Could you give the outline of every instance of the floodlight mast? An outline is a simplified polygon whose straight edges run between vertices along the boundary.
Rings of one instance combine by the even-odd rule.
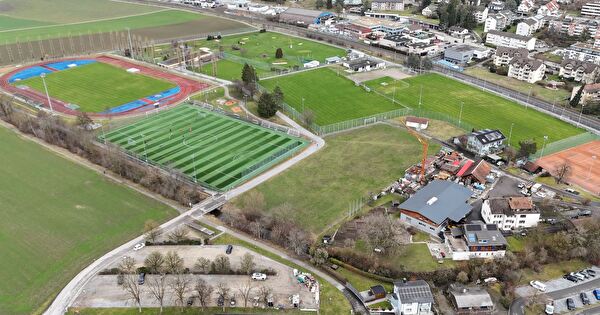
[[[42,80],[45,91],[47,98],[48,103],[50,108],[51,113],[54,113],[52,104],[51,99],[49,95],[49,91],[48,90],[46,80],[45,82],[46,73],[42,73],[40,76]]]

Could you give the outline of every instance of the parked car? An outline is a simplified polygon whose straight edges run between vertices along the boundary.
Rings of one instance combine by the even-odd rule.
[[[117,279],[117,284],[119,285],[123,285],[124,281],[124,275],[122,274],[118,274]]]
[[[566,301],[566,303],[568,310],[574,310],[576,308],[575,305],[574,300],[571,298],[567,298]]]
[[[525,188],[525,184],[523,183],[518,183],[517,187],[521,189]]]
[[[565,191],[572,194],[578,195],[580,194],[579,191],[577,191],[571,188],[566,188]]]
[[[594,292],[593,293],[596,299],[599,300],[600,300],[600,289],[596,289],[592,291]]]
[[[545,192],[539,191],[535,193],[537,194],[536,195],[541,198],[545,198],[547,195]]]
[[[188,297],[188,298],[186,302],[187,306],[192,306],[194,304],[195,296],[192,296]]]
[[[545,306],[545,314],[549,315],[553,315],[554,314],[554,310],[555,308],[552,301],[549,301]]]
[[[579,275],[580,275],[585,279],[587,279],[591,277],[585,272],[579,271],[577,272],[575,273]]]
[[[145,247],[145,243],[139,243],[135,245],[133,249],[135,251],[137,251]]]
[[[590,304],[590,300],[587,295],[587,293],[583,292],[580,293],[580,298],[582,302],[583,305],[588,305]]]
[[[141,272],[143,273],[140,273],[138,279],[138,283],[139,285],[143,285],[145,282],[145,273]]]
[[[584,276],[577,273],[571,272],[570,275],[576,278],[581,281],[582,281],[586,278]]]
[[[232,307],[236,305],[236,302],[235,297],[231,297],[230,302],[230,306]]]
[[[267,279],[267,275],[263,273],[253,273],[252,275],[252,279],[255,280],[263,281]]]
[[[589,275],[594,276],[596,275],[596,271],[592,269],[588,269],[586,270]]]
[[[226,250],[226,254],[231,254],[233,249],[233,246],[231,245],[227,245]]]
[[[570,281],[575,283],[579,282],[579,279],[569,274],[565,279],[569,280]]]
[[[547,291],[546,290],[546,285],[539,281],[535,280],[534,280],[530,282],[530,285],[535,288],[543,292]]]

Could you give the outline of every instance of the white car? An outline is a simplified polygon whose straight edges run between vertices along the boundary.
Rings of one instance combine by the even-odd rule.
[[[551,303],[553,302],[549,302],[549,303],[545,305],[545,313],[549,315],[553,315],[554,314],[554,310],[555,308],[553,304]]]
[[[535,194],[539,197],[544,198],[548,195],[544,192],[540,191],[539,191]]]
[[[546,290],[546,285],[539,281],[535,280],[534,280],[530,282],[530,285],[535,288],[543,292],[547,291]]]
[[[252,275],[252,279],[255,280],[263,281],[267,279],[267,275],[263,273],[253,273]]]
[[[135,251],[137,251],[145,247],[145,243],[139,243],[135,245],[133,249]]]

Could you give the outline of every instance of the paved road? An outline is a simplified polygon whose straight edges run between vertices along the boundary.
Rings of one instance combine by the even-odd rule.
[[[583,291],[589,291],[600,287],[600,278],[597,277],[593,280],[577,285],[568,288],[547,293],[546,294],[548,297],[554,300],[559,300],[564,299],[570,296],[575,295]],[[509,315],[523,315],[526,302],[526,298],[519,298],[514,300],[510,307],[509,311]],[[600,306],[595,308],[596,310],[600,309]],[[594,312],[589,314],[595,314]]]

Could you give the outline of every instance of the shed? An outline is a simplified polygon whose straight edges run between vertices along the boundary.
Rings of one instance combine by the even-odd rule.
[[[408,116],[407,118],[406,116],[406,125],[409,127],[422,130],[423,129],[427,129],[428,127],[429,120],[425,118],[416,117],[412,116]]]

